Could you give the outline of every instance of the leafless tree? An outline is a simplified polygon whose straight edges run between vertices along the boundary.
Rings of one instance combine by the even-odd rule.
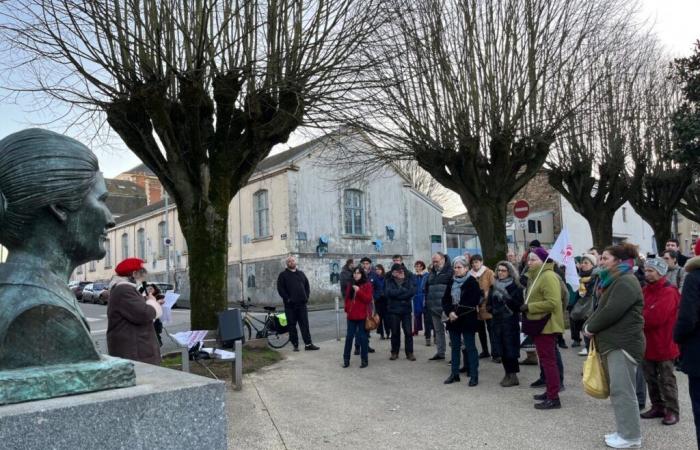
[[[427,172],[423,169],[414,161],[397,161],[394,165],[410,182],[416,190],[430,198],[444,207],[453,199],[453,193],[444,187]]]
[[[671,80],[669,72],[665,68],[655,67],[647,76],[647,88],[643,96],[643,113],[636,128],[644,131],[633,143],[632,157],[640,177],[637,189],[631,190],[630,201],[637,212],[652,228],[658,249],[663,249],[666,243],[672,236],[673,215],[692,182],[692,169],[689,164],[676,161],[671,158],[674,148],[674,142],[672,118],[674,113],[681,103],[679,86]]]
[[[104,118],[125,143],[157,176],[178,206],[180,224],[188,245],[193,327],[210,329],[216,325],[216,312],[227,307],[227,227],[230,202],[275,144],[284,142],[301,123],[310,124],[347,107],[349,96],[364,68],[361,58],[381,16],[378,0],[339,0],[317,1],[291,0],[118,0],[94,1],[71,0],[17,0],[0,5],[3,57],[8,82],[16,91],[40,94],[44,98],[67,104],[92,117]]]
[[[506,207],[508,202],[542,167],[558,130],[576,105],[568,99],[578,81],[573,75],[596,59],[588,53],[588,39],[624,26],[625,1],[526,0],[428,0],[420,2],[405,0],[386,0],[386,5],[393,14],[390,23],[381,32],[385,40],[368,55],[377,61],[376,74],[385,83],[365,96],[367,106],[356,125],[368,131],[379,145],[379,161],[414,160],[446,188],[459,194],[479,235],[485,256],[491,260],[506,254]]]
[[[591,44],[600,48],[603,54],[592,67],[580,72],[575,90],[585,99],[576,112],[567,118],[556,140],[547,165],[549,181],[588,222],[591,229],[594,245],[602,248],[612,243],[614,214],[630,197],[632,191],[639,189],[640,173],[635,173],[631,158],[632,149],[644,131],[642,121],[646,72],[650,67],[649,58],[653,58],[656,51],[653,40],[643,34],[637,35],[634,30],[622,30],[613,35],[603,36]]]

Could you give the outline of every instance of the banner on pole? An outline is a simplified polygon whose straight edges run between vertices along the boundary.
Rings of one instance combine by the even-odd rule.
[[[561,265],[566,266],[565,280],[575,291],[579,286],[579,278],[575,263],[573,247],[569,239],[568,230],[563,228],[552,248],[549,253],[551,259]]]

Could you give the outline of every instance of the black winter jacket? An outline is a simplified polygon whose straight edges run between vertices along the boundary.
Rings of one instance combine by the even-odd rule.
[[[685,269],[690,269],[686,275],[683,288],[677,322],[674,329],[674,341],[679,345],[681,353],[681,370],[689,376],[700,377],[700,257],[695,257],[688,260]]]
[[[384,293],[388,303],[388,307],[387,309],[390,314],[410,314],[412,311],[412,300],[416,291],[416,287],[412,277],[406,276],[403,283],[399,284],[393,276],[387,278],[385,281],[385,289]]]
[[[449,316],[449,312],[454,312],[458,315],[458,319],[453,322],[448,321],[446,327],[449,331],[468,332],[476,333],[479,329],[477,310],[481,298],[482,292],[478,282],[475,277],[468,276],[466,281],[462,284],[459,304],[453,306],[451,292],[453,282],[453,278],[451,277],[443,295],[442,302],[442,307],[445,315]]]
[[[445,266],[438,272],[431,268],[425,288],[425,298],[426,308],[435,314],[440,314],[442,310],[442,301],[447,287],[451,282],[453,275],[453,270],[449,260],[446,256]]]
[[[495,286],[491,287],[489,292],[488,311],[493,315],[492,322],[509,321],[519,322],[520,314],[520,308],[524,303],[523,288],[518,286],[512,281],[506,288],[507,296],[503,298],[494,295]]]
[[[290,304],[307,304],[310,293],[310,288],[308,280],[305,275],[301,270],[292,271],[286,268],[278,277],[277,284],[277,290],[285,305]]]

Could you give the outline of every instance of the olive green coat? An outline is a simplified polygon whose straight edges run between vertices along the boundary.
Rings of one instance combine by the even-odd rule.
[[[584,326],[587,331],[595,335],[596,350],[603,355],[614,350],[623,349],[639,363],[643,360],[645,347],[644,322],[642,313],[644,303],[642,291],[639,282],[632,273],[625,273],[617,278],[601,295],[596,309]]]
[[[557,274],[553,270],[553,263],[545,263],[540,273],[540,267],[528,271],[527,305],[528,309],[527,318],[533,320],[542,319],[546,314],[551,313],[551,317],[542,332],[542,334],[550,334],[563,333],[565,329],[565,325],[563,313],[561,287],[560,280]]]

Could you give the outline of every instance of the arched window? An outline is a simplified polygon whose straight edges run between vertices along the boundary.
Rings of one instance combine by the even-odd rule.
[[[349,189],[344,191],[344,197],[343,201],[344,209],[344,233],[352,235],[360,235],[364,234],[364,221],[365,217],[364,204],[364,196],[362,191],[354,189]]]
[[[112,264],[111,259],[111,243],[110,239],[105,239],[104,245],[106,253],[104,259],[104,267],[107,268],[111,268]]]
[[[161,221],[158,225],[158,235],[159,239],[158,248],[158,254],[160,259],[164,259],[167,255],[167,247],[165,243],[166,235],[166,226],[165,221]]]
[[[129,257],[129,238],[128,233],[123,233],[121,237],[122,257],[122,259],[125,259]]]
[[[254,238],[270,237],[269,220],[268,190],[260,190],[253,195],[254,213]]]
[[[144,228],[140,228],[137,232],[137,257],[145,261],[147,260],[146,255],[146,243],[145,232]]]

